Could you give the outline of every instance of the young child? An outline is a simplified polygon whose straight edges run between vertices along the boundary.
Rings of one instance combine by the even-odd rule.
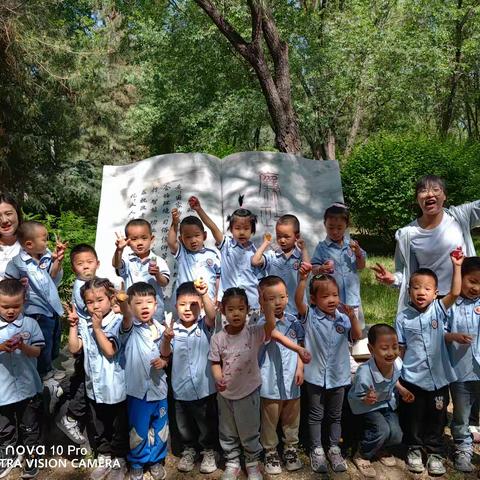
[[[125,374],[122,364],[121,347],[119,337],[122,317],[112,311],[115,291],[112,283],[108,279],[94,278],[87,281],[81,288],[81,294],[89,316],[89,321],[78,316],[74,303],[68,311],[69,327],[68,347],[71,353],[76,354],[83,350],[85,377],[85,387],[94,427],[95,450],[98,455],[98,466],[89,477],[93,480],[106,478],[110,480],[122,480],[126,472],[126,464],[125,457],[128,451],[128,433],[125,413],[126,407]]]
[[[151,477],[155,480],[163,480],[167,475],[162,463],[167,454],[167,442],[169,433],[167,407],[167,388],[165,368],[169,357],[162,356],[160,350],[165,327],[156,320],[154,316],[157,306],[155,288],[144,282],[137,282],[127,289],[128,304],[123,293],[117,295],[124,316],[122,326],[125,348],[125,371],[128,412],[128,420],[130,435],[130,451],[128,455],[130,466],[130,479],[135,480],[143,480],[144,468],[149,467]]]
[[[450,391],[453,403],[453,417],[451,425],[451,430],[455,446],[454,465],[457,470],[467,473],[474,470],[471,460],[473,455],[473,440],[469,428],[469,417],[474,401],[480,399],[480,257],[475,257],[465,258],[461,268],[462,278],[461,295],[454,304],[449,314],[445,338],[451,362],[457,377],[457,381],[450,384]]]
[[[152,244],[155,240],[150,223],[144,219],[133,219],[128,222],[125,227],[125,238],[116,233],[116,249],[112,260],[112,264],[118,274],[123,280],[127,289],[136,282],[145,282],[151,285],[156,290],[157,310],[155,313],[155,319],[162,323],[164,322],[164,309],[165,311],[163,288],[168,285],[170,278],[170,271],[166,262],[162,257],[157,257],[151,249]],[[132,250],[126,255],[122,254],[127,246]]]
[[[349,225],[349,211],[343,203],[334,203],[324,212],[324,223],[327,235],[326,239],[318,243],[311,261],[314,274],[320,273],[333,275],[337,283],[341,302],[353,308],[362,328],[365,326],[360,297],[360,280],[357,272],[366,266],[366,254],[356,241],[351,239],[346,231]]]
[[[222,312],[226,317],[228,323],[224,330],[212,335],[209,358],[212,363],[212,372],[219,394],[217,398],[219,413],[219,423],[220,443],[226,459],[226,466],[222,479],[227,480],[236,480],[241,472],[240,462],[241,448],[243,447],[247,472],[249,480],[261,480],[262,476],[260,472],[258,462],[262,453],[262,447],[259,440],[260,414],[260,403],[259,388],[262,382],[258,361],[259,350],[263,343],[269,340],[271,333],[275,327],[274,307],[271,302],[264,304],[265,323],[261,325],[246,325],[247,315],[249,310],[248,299],[245,289],[229,288],[224,293],[222,300]]]
[[[303,382],[303,363],[300,357],[291,350],[276,342],[270,342],[261,350],[260,363],[262,383],[260,391],[261,419],[260,439],[265,451],[265,472],[272,475],[281,473],[281,467],[277,449],[278,441],[277,428],[279,421],[283,432],[283,457],[286,469],[291,472],[302,468],[302,463],[299,458],[296,447],[299,441],[298,437],[300,418],[300,386]],[[283,279],[277,276],[267,276],[259,281],[259,294],[261,301],[274,304],[275,329],[298,344],[303,346],[304,338],[304,330],[302,325],[295,316],[286,312],[289,298],[286,285]],[[258,324],[263,323],[261,317]]]
[[[402,363],[399,357],[400,350],[395,329],[388,324],[375,324],[368,331],[368,347],[372,356],[368,361],[360,365],[357,371],[351,388],[348,394],[348,400],[353,413],[361,418],[362,431],[358,454],[354,458],[354,462],[365,478],[376,478],[376,472],[370,461],[376,458],[387,467],[395,466],[396,462],[394,457],[386,451],[385,447],[401,444],[402,435],[396,410],[396,402],[394,390],[398,390],[404,401],[411,402],[415,399],[412,394],[400,384],[399,380],[401,371]]]
[[[325,417],[328,423],[329,444],[328,457],[334,472],[346,471],[347,465],[341,454],[340,447],[342,406],[346,387],[351,384],[349,342],[361,338],[362,333],[360,325],[352,309],[342,305],[344,313],[339,310],[340,303],[339,290],[335,279],[328,275],[315,275],[310,282],[310,307],[303,302],[308,274],[312,266],[304,262],[299,271],[299,282],[295,296],[298,312],[305,329],[306,347],[312,354],[312,362],[304,367],[304,376],[310,408],[308,416],[311,444],[310,460],[313,472],[327,473],[326,457],[322,445],[322,423]]]
[[[414,473],[422,473],[424,469],[421,448],[425,449],[428,456],[427,467],[429,475],[443,475],[446,471],[442,461],[445,454],[444,430],[447,420],[447,407],[449,400],[448,385],[457,379],[455,373],[450,363],[444,337],[444,325],[447,319],[447,310],[453,305],[461,290],[461,264],[464,258],[451,256],[454,270],[450,292],[441,299],[437,299],[437,278],[434,272],[425,268],[419,269],[411,275],[409,283],[410,304],[397,315],[395,326],[403,358],[403,365],[400,382],[406,388],[415,396],[413,404],[400,400],[399,412],[405,443],[408,447],[407,468]]]
[[[0,397],[0,478],[6,477],[19,461],[18,457],[11,457],[11,451],[20,445],[31,448],[39,446],[40,438],[41,414],[42,401],[40,394],[44,389],[36,367],[37,358],[45,344],[43,335],[36,321],[23,315],[25,292],[24,286],[17,279],[5,279],[0,282],[0,380],[2,387],[2,393]],[[38,473],[38,466],[33,456],[28,456],[24,466],[22,478],[34,478]]]
[[[216,251],[204,246],[207,235],[201,220],[195,216],[186,216],[180,223],[180,212],[176,208],[172,210],[172,223],[168,234],[167,241],[170,250],[177,260],[178,264],[178,268],[177,285],[187,282],[204,280],[208,286],[208,292],[212,301],[216,301],[220,271],[220,260]],[[178,240],[178,230],[181,235]]]
[[[11,260],[7,266],[5,274],[6,278],[26,279],[27,285],[27,295],[25,305],[25,314],[37,321],[44,337],[45,345],[37,360],[37,367],[42,380],[46,381],[55,376],[58,381],[66,375],[62,372],[54,372],[52,362],[59,354],[61,331],[59,317],[63,315],[63,310],[57,288],[63,274],[61,266],[67,245],[57,241],[53,255],[47,247],[48,233],[45,227],[41,223],[34,221],[28,221],[21,224],[17,230],[17,237],[21,247],[20,253]]]
[[[85,376],[83,350],[75,356],[74,372],[67,381],[62,384],[63,389],[68,401],[65,414],[56,420],[57,426],[74,442],[78,444],[84,444],[86,440],[81,431],[83,426],[87,424],[89,406],[88,408],[85,386]],[[86,282],[96,277],[96,272],[100,264],[95,249],[91,246],[87,244],[78,244],[70,251],[70,258],[72,269],[76,275],[76,278],[72,288],[72,297],[71,301],[79,318],[80,318],[90,323],[90,317],[81,294],[81,289]]]
[[[221,254],[221,261],[222,271],[220,285],[221,292],[230,288],[241,288],[245,290],[248,298],[250,323],[255,323],[259,315],[258,281],[264,274],[252,267],[251,260],[256,251],[256,247],[250,240],[256,229],[257,217],[249,210],[242,208],[236,209],[228,219],[229,225],[228,229],[233,236],[225,236],[203,209],[197,197],[191,197],[189,201],[190,207],[195,210],[204,224],[210,229]],[[243,197],[239,197],[240,207],[243,201]]]
[[[287,287],[288,297],[288,303],[286,308],[286,312],[293,315],[297,314],[294,297],[298,281],[298,270],[302,261],[309,262],[309,258],[305,243],[300,237],[300,224],[298,218],[293,215],[288,214],[280,217],[277,221],[275,229],[278,249],[266,251],[271,244],[271,235],[267,234],[264,237],[264,241],[252,257],[251,262],[253,267],[263,268],[267,275],[272,275],[280,277],[285,283]]]
[[[184,449],[177,467],[179,471],[186,472],[193,470],[198,451],[201,450],[203,457],[200,467],[200,473],[213,473],[216,469],[215,450],[218,432],[217,426],[216,391],[208,357],[210,341],[214,329],[216,312],[215,306],[209,296],[207,284],[203,281],[197,285],[192,282],[186,282],[179,286],[176,293],[176,309],[179,320],[172,326],[168,325],[164,332],[161,353],[167,358],[173,350],[171,379],[175,405],[176,422]],[[205,315],[201,314],[203,308]]]

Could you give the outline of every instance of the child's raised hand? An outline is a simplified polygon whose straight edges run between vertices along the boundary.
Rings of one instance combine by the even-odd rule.
[[[120,289],[121,290],[115,291],[115,301],[120,304],[126,301],[127,301],[128,297],[127,293],[125,291],[125,283],[122,281]]]
[[[125,238],[121,233],[115,232],[116,238],[115,244],[118,251],[122,251],[126,248],[125,247],[129,246],[131,242],[129,238]]]
[[[149,265],[148,269],[148,273],[153,276],[160,274],[160,269],[157,263],[150,262]]]
[[[270,244],[272,242],[272,238],[273,238],[271,233],[267,232],[266,232],[263,237],[264,244],[265,243]]]
[[[372,405],[377,402],[377,395],[373,386],[374,385],[370,386],[368,391],[365,397],[363,398],[363,402],[367,404],[368,405]]]
[[[167,320],[165,324],[166,325],[165,329],[163,333],[164,338],[170,342],[174,337],[175,335],[173,327],[174,327],[174,322],[173,315],[170,320],[170,321]]]
[[[72,302],[69,306],[69,304],[65,303],[64,308],[67,313],[67,318],[70,327],[74,327],[78,325],[79,319],[79,317],[74,304]]]
[[[303,251],[305,249],[306,245],[305,240],[301,237],[297,239],[296,244],[297,248],[301,251]]]
[[[197,292],[202,296],[206,294],[208,291],[208,285],[205,281],[203,277],[198,277],[194,282],[194,287]]]
[[[463,262],[464,258],[464,254],[461,246],[459,246],[449,254],[454,265],[461,266]]]
[[[224,378],[222,377],[220,380],[215,382],[216,388],[218,392],[221,392],[226,390],[227,386],[227,384]]]
[[[360,245],[359,244],[356,240],[351,239],[350,242],[350,247],[353,252],[357,257],[361,255],[362,254]]]
[[[192,210],[197,211],[202,208],[199,200],[196,196],[191,196],[188,200],[188,202],[189,206]]]
[[[300,357],[303,363],[306,364],[310,363],[312,357],[309,351],[304,348],[305,347],[300,347],[298,354]]]
[[[61,238],[56,233],[55,236],[55,249],[53,253],[52,254],[52,258],[53,258],[59,262],[62,262],[64,258],[65,252],[68,246],[68,242],[62,242]]]
[[[354,308],[348,305],[341,303],[340,303],[337,308],[340,312],[345,314],[350,318],[355,317],[355,313]]]
[[[180,222],[180,213],[178,209],[177,208],[173,208],[171,212],[172,220],[172,224],[174,225],[178,225]]]
[[[164,359],[160,357],[157,357],[150,362],[151,366],[155,368],[156,370],[160,370],[166,367],[168,363],[167,360]]]
[[[386,270],[384,266],[376,262],[376,266],[370,267],[375,273],[376,280],[380,283],[387,285],[391,285],[394,283],[395,279],[394,275],[390,272]]]
[[[311,263],[305,262],[302,261],[300,265],[299,271],[299,275],[301,279],[307,279],[311,271],[312,271],[312,267]]]

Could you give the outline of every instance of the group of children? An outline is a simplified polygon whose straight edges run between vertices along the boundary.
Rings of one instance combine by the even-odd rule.
[[[95,276],[100,263],[92,246],[76,245],[69,254],[75,275],[71,306],[67,307],[69,351],[75,356],[75,371],[64,390],[69,401],[57,425],[77,444],[85,441],[81,427],[90,421],[98,464],[91,474],[93,480],[125,478],[128,461],[131,479],[141,479],[147,468],[154,480],[166,478],[163,461],[167,453],[168,409],[173,407],[180,440],[184,448],[176,468],[189,473],[201,454],[200,473],[216,471],[218,440],[225,459],[224,480],[235,480],[240,475],[242,456],[249,480],[261,480],[260,460],[264,457],[265,471],[272,475],[282,473],[277,427],[282,429],[282,460],[288,472],[303,467],[298,454],[301,386],[307,398],[311,469],[327,473],[327,462],[335,473],[348,470],[341,445],[344,396],[363,427],[354,462],[364,476],[375,477],[372,459],[392,467],[396,460],[385,448],[403,442],[408,446],[407,467],[413,472],[423,472],[422,449],[428,454],[427,467],[431,474],[444,474],[445,446],[443,436],[450,390],[454,404],[452,432],[456,447],[455,468],[471,472],[472,444],[468,421],[471,405],[480,392],[479,320],[480,316],[480,258],[453,254],[454,274],[450,293],[438,300],[435,273],[426,269],[417,270],[410,279],[410,306],[399,313],[393,328],[385,324],[372,325],[367,335],[371,358],[359,367],[352,381],[350,345],[363,336],[358,270],[365,267],[366,253],[348,235],[349,210],[341,203],[330,206],[324,216],[327,238],[319,243],[310,261],[295,215],[280,216],[275,227],[277,247],[271,250],[272,236],[267,234],[258,250],[252,242],[257,220],[253,212],[240,207],[229,218],[229,234],[224,236],[194,196],[188,202],[197,215],[183,217],[174,208],[167,244],[178,265],[177,283],[173,291],[175,318],[168,318],[163,290],[171,278],[166,261],[152,252],[153,235],[150,224],[144,219],[131,220],[125,227],[125,236],[118,234],[112,263],[127,289],[116,290],[109,280]],[[0,281],[0,379],[4,386],[0,402],[0,450],[2,462],[16,444],[39,445],[42,380],[51,379],[60,331],[58,319],[64,313],[57,290],[66,245],[58,241],[53,255],[47,248],[47,231],[43,225],[30,221],[21,224],[17,233],[22,250],[7,267],[5,280]],[[26,458],[22,478],[33,478],[38,472],[35,456]],[[211,231],[219,252],[204,246],[207,234],[204,225]],[[167,366],[174,403],[167,406]],[[9,474],[13,463],[0,464],[0,478]]]

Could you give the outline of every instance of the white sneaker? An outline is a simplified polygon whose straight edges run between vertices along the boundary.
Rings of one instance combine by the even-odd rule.
[[[297,450],[295,446],[286,446],[284,450],[283,456],[285,467],[287,471],[295,471],[300,469],[304,466],[298,455]]]
[[[181,457],[177,465],[177,470],[183,472],[189,472],[193,470],[195,465],[195,460],[196,454],[195,450],[191,448],[187,448],[182,452]]]
[[[217,468],[215,451],[210,449],[202,452],[203,456],[199,471],[200,470],[201,473],[205,473],[206,474],[215,472]]]
[[[48,380],[44,381],[44,387],[48,388],[49,394],[49,414],[53,414],[55,407],[59,401],[61,396],[64,394],[63,390],[56,380],[55,381],[53,377]]]
[[[241,472],[241,468],[239,460],[235,460],[231,461],[227,461],[225,465],[225,469],[222,475],[221,480],[237,480]]]
[[[113,464],[111,469],[106,478],[108,480],[124,480],[125,476],[127,472],[126,460],[122,458],[116,458],[113,460]]]
[[[58,381],[62,380],[66,377],[66,373],[64,370],[60,370],[55,368],[53,370],[53,378]]]
[[[71,418],[65,415],[58,419],[56,423],[59,429],[72,441],[77,444],[82,444],[86,442],[86,438],[82,434],[76,420]]]
[[[276,475],[282,472],[280,461],[277,451],[276,450],[270,450],[265,453],[265,472],[270,475]]]
[[[111,465],[110,456],[99,455],[97,459],[99,465],[91,472],[90,477],[91,480],[102,480],[107,477],[111,469]]]
[[[54,369],[50,370],[41,376],[42,383],[43,382],[45,382],[53,378],[54,374]]]
[[[263,477],[259,467],[259,466],[258,462],[254,464],[246,465],[247,475],[247,479],[250,480],[263,480]]]

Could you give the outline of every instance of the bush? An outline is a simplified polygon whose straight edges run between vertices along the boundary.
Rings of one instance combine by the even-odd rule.
[[[415,183],[421,176],[429,174],[439,175],[446,180],[448,205],[456,205],[480,198],[480,145],[459,144],[447,141],[443,142],[421,136],[412,136],[378,135],[364,145],[357,148],[348,159],[342,170],[343,187],[346,203],[351,206],[352,222],[361,232],[380,236],[386,239],[391,239],[397,229],[407,224],[420,213],[415,198]]]
[[[25,220],[35,220],[44,224],[49,234],[49,248],[53,251],[55,247],[55,234],[63,241],[68,241],[69,247],[66,252],[63,264],[64,275],[59,290],[60,295],[63,301],[71,302],[71,290],[75,279],[75,275],[71,268],[70,257],[70,251],[73,246],[80,243],[87,243],[93,246],[95,242],[96,222],[88,220],[84,217],[77,214],[71,211],[63,212],[58,217],[52,214],[46,213],[35,214],[31,213],[24,213]]]

